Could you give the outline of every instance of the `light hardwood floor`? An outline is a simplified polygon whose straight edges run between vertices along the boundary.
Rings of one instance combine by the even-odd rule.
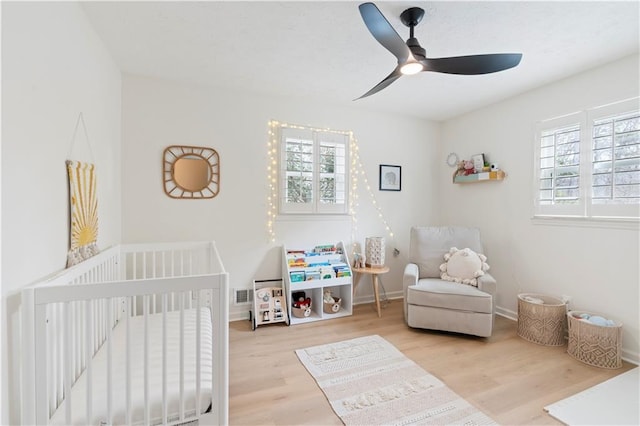
[[[497,316],[493,336],[487,339],[448,333],[412,329],[406,326],[403,320],[402,300],[392,300],[382,312],[382,317],[378,319],[373,304],[355,305],[353,316],[288,327],[284,324],[264,325],[252,332],[249,320],[230,323],[230,399],[229,420],[231,425],[341,425],[321,391],[294,354],[295,349],[339,341],[361,336],[378,334],[393,344],[408,357],[445,383],[454,391],[502,425],[555,425],[562,424],[543,411],[544,406],[570,396],[635,367],[626,361],[621,369],[609,370],[589,366],[574,359],[566,353],[566,346],[558,347],[543,346],[525,341],[516,334],[516,322]]]

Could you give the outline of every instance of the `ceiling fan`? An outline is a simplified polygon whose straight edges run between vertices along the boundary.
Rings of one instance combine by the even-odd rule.
[[[398,64],[391,74],[390,74],[370,90],[355,100],[370,96],[387,87],[403,75],[409,75],[424,71],[466,75],[486,74],[501,71],[517,66],[522,58],[522,54],[516,53],[487,54],[439,58],[428,58],[425,51],[414,36],[414,27],[420,22],[424,15],[424,10],[416,6],[405,10],[400,16],[402,23],[410,28],[410,37],[405,43],[380,11],[375,4],[368,2],[360,5],[359,10],[366,26],[377,41],[397,58]]]

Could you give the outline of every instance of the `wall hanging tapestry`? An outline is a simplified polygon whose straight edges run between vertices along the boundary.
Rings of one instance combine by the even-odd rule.
[[[90,163],[66,160],[69,183],[70,221],[70,247],[67,259],[67,268],[99,253],[97,245],[98,227],[98,206],[96,190],[95,165]]]
[[[375,424],[394,425],[463,425],[495,425],[494,421],[451,390],[441,381],[424,370],[382,337],[373,335],[330,344],[311,347],[295,351],[297,356],[325,394],[333,409],[345,425],[371,425]]]

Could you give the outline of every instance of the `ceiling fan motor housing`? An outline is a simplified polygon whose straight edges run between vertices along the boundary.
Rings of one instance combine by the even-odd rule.
[[[410,37],[406,42],[407,45],[410,49],[413,55],[417,60],[424,59],[426,58],[426,50],[420,46],[419,42],[418,41],[415,37]]]

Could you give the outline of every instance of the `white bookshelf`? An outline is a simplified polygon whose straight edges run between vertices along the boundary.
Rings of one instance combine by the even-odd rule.
[[[352,315],[352,293],[353,273],[343,242],[333,244],[323,245],[335,247],[336,251],[326,252],[314,252],[315,247],[300,248],[283,246],[283,276],[284,282],[291,325],[337,318]],[[305,292],[306,297],[311,298],[311,313],[305,317],[297,317],[293,308],[293,294],[297,292]],[[323,295],[326,290],[331,291],[332,295],[341,299],[339,312],[332,313],[325,312],[323,308]],[[325,268],[338,269],[348,276],[328,277],[329,273],[321,274],[320,271],[329,271]],[[297,281],[292,278],[292,274],[300,276],[304,273],[304,279]]]

